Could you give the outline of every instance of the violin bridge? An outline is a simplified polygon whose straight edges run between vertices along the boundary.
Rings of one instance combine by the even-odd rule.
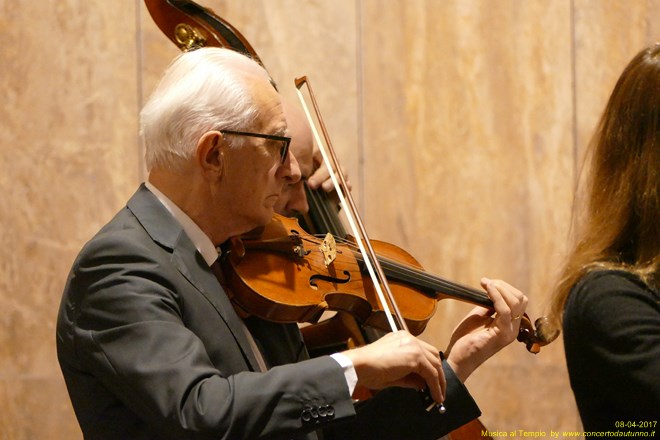
[[[336,242],[333,235],[329,233],[327,233],[320,247],[319,248],[322,253],[324,257],[324,261],[326,268],[335,261],[337,254],[337,249]]]

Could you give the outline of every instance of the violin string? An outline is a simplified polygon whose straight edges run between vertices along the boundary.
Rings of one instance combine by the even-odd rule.
[[[349,256],[342,253],[338,253],[335,261],[338,261],[338,266],[345,267],[350,266],[351,257],[355,256],[352,254]],[[310,266],[310,268],[314,269],[320,273],[327,272],[327,268],[324,263],[318,263],[316,259],[307,259],[306,261]],[[303,241],[307,241],[311,244],[318,245],[318,241],[313,241],[310,239],[302,237]],[[350,270],[349,273],[360,273],[359,267],[354,267],[356,268]],[[325,237],[322,235],[312,235],[321,240]]]

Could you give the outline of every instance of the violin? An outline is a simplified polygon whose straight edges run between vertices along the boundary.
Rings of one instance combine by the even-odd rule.
[[[351,314],[363,325],[385,330],[389,329],[384,310],[376,294],[372,281],[364,274],[363,257],[350,238],[338,239],[329,234],[323,239],[305,232],[297,220],[276,214],[269,223],[251,236],[235,237],[228,241],[222,253],[226,256],[225,276],[233,303],[245,314],[251,314],[270,321],[285,323],[316,323],[325,311],[337,311]],[[435,312],[437,301],[450,298],[492,309],[493,303],[485,293],[444,279],[426,272],[410,254],[395,245],[372,239],[372,244],[383,267],[396,301],[410,332],[415,335],[420,335]],[[523,315],[518,340],[526,344],[528,351],[538,353],[541,347],[551,342],[553,335],[548,336],[544,333],[546,318],[538,318],[533,326],[528,316]]]

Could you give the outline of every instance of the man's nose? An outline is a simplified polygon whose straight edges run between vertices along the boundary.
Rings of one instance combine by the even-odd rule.
[[[287,154],[287,158],[283,164],[285,171],[285,176],[289,184],[293,184],[299,182],[302,176],[301,170],[299,164],[297,160],[290,150],[289,150]]]
[[[299,182],[298,184],[290,188],[289,199],[286,205],[286,211],[292,213],[306,214],[309,210],[309,207],[304,187],[304,182]]]

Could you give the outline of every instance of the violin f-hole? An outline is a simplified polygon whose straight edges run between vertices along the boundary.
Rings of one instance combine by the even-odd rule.
[[[317,274],[313,275],[309,278],[309,284],[314,290],[318,289],[317,280],[325,281],[336,284],[348,284],[351,280],[351,275],[349,271],[345,270],[344,269],[343,274],[347,277],[343,278],[340,278],[321,274]]]

